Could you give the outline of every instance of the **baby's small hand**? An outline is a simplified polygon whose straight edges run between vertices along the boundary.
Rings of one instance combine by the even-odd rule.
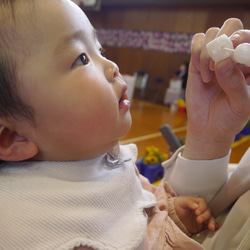
[[[212,215],[210,210],[208,207],[207,201],[205,199],[196,197],[188,196],[180,196],[175,199],[175,206],[176,212],[178,216],[189,232],[193,234],[197,233],[205,229],[209,229],[211,231],[215,231],[218,227],[218,226],[215,219]]]

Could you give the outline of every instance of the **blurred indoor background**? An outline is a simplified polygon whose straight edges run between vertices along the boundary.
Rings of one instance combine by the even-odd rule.
[[[92,23],[97,32],[98,37],[104,48],[104,56],[118,64],[121,74],[132,78],[136,74],[140,76],[147,75],[146,81],[144,86],[136,86],[131,93],[133,124],[131,130],[128,135],[122,138],[122,142],[127,143],[132,142],[136,143],[139,149],[139,157],[143,157],[146,146],[157,146],[162,151],[168,151],[168,146],[159,132],[159,127],[165,124],[169,124],[177,136],[185,137],[185,128],[187,119],[186,113],[172,108],[171,104],[164,101],[166,97],[166,92],[170,85],[170,80],[178,69],[181,63],[190,61],[190,45],[192,37],[195,33],[204,32],[210,27],[220,27],[226,19],[233,17],[240,18],[244,24],[245,28],[250,29],[250,0],[87,0],[83,1],[79,0],[74,0],[82,7]],[[231,162],[237,162],[250,144],[249,136],[243,142],[235,145],[232,154]]]

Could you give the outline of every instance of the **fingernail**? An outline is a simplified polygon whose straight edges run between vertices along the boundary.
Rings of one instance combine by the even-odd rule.
[[[198,208],[198,204],[197,203],[193,203],[193,205],[194,209]]]
[[[234,34],[230,37],[232,41],[239,41],[240,39],[240,35],[237,33]]]
[[[199,210],[197,210],[196,213],[197,216],[201,214],[201,211]]]
[[[237,47],[242,41],[242,36],[240,34],[236,33],[234,34],[230,37],[230,38],[232,42],[234,47]]]
[[[203,82],[207,83],[211,81],[212,77],[211,76],[211,71],[205,70],[203,73],[202,78]]]
[[[216,66],[218,70],[218,74],[219,74],[224,77],[228,77],[232,75],[234,68],[234,64],[233,64],[231,59],[229,58],[227,59],[226,59],[220,62],[218,62]]]

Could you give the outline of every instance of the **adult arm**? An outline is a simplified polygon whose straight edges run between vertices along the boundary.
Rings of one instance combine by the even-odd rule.
[[[193,37],[191,52],[192,51],[187,88],[187,98],[186,96],[188,121],[187,129],[186,146],[183,152],[183,157],[194,160],[207,160],[220,158],[226,156],[229,152],[235,136],[245,125],[249,119],[250,115],[250,91],[249,87],[250,81],[249,75],[250,69],[241,65],[237,64],[230,58],[224,60],[214,64],[209,57],[206,48],[206,44],[221,34],[229,35],[235,46],[243,42],[250,42],[250,33],[246,30],[242,30],[243,26],[240,20],[236,19],[229,19],[224,24],[221,29],[215,28],[211,28],[204,34],[198,34]]]
[[[215,65],[209,57],[206,48],[206,44],[221,34],[225,34],[229,36],[235,47],[239,44],[245,42],[250,42],[250,30],[244,30],[241,21],[237,19],[228,19],[221,28],[211,28],[204,34],[201,33],[194,36],[192,43],[192,51],[186,97],[188,120],[186,144],[179,156],[174,156],[177,160],[172,169],[166,171],[165,179],[169,181],[172,186],[177,193],[183,195],[192,195],[201,196],[210,201],[227,181],[227,165],[229,161],[229,153],[236,134],[243,128],[250,117],[250,111],[249,107],[250,103],[250,76],[249,78],[250,69],[243,65],[236,64],[231,58],[219,62]],[[163,167],[167,168],[173,163],[163,163]]]

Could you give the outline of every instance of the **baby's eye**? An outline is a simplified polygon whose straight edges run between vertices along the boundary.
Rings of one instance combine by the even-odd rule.
[[[85,53],[82,53],[82,54],[78,56],[78,57],[74,62],[72,65],[72,67],[80,66],[85,65],[87,65],[89,62],[89,60]]]

